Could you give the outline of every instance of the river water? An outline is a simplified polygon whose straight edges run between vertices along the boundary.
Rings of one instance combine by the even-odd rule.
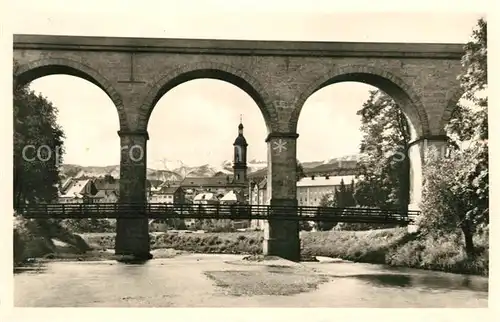
[[[187,254],[169,258],[152,260],[142,264],[126,264],[113,261],[98,261],[78,262],[56,261],[45,263],[35,269],[25,270],[14,275],[15,306],[20,307],[310,307],[421,308],[445,308],[488,307],[488,279],[484,277],[461,275],[412,269],[394,268],[377,265],[346,262],[314,262],[302,263],[296,267],[280,267],[273,265],[241,264],[241,255],[217,255]]]

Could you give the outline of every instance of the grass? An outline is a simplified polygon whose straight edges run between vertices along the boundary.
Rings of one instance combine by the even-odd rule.
[[[151,235],[151,249],[168,248],[172,248],[185,251],[201,253],[247,254],[252,255],[262,253],[262,246],[263,236],[261,232],[247,232],[243,233],[237,232],[232,233],[220,233],[188,234],[164,233],[157,235]],[[115,234],[83,234],[84,239],[94,248],[110,249],[114,249],[114,238]]]
[[[408,233],[406,228],[395,228],[367,231],[345,231],[301,232],[301,254],[304,259],[312,258],[316,256],[324,256],[359,262],[435,270],[458,273],[484,275],[488,275],[488,240],[483,236],[477,236],[476,243],[480,252],[475,260],[468,259],[458,236],[454,235],[438,238],[424,237]],[[263,232],[235,232],[233,233],[215,233],[193,234],[163,233],[151,236],[151,249],[172,248],[179,250],[200,253],[216,253],[257,255],[262,253]],[[114,234],[86,234],[84,238],[92,247],[112,249],[114,245]]]
[[[386,263],[385,256],[392,248],[403,243],[407,240],[413,238],[413,235],[408,234],[404,228],[398,228],[396,229],[390,229],[367,231],[332,231],[303,234],[302,238],[302,255],[306,257],[315,256],[324,256],[338,258],[358,262],[362,262],[382,264]]]
[[[406,228],[396,228],[370,231],[341,231],[317,232],[303,235],[302,240],[303,247],[302,252],[303,256],[322,256],[335,257],[358,262],[384,264],[395,266],[425,269],[467,274],[488,275],[488,247],[479,235],[475,243],[480,250],[476,259],[472,260],[468,259],[460,237],[456,235],[451,235],[440,237],[426,237],[408,233]]]

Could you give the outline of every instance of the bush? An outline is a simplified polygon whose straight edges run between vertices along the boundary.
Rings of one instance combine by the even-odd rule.
[[[183,219],[177,218],[170,218],[166,219],[159,219],[153,220],[153,221],[150,225],[150,229],[153,231],[160,231],[165,232],[169,230],[184,230],[187,228]]]
[[[397,226],[398,225],[390,224],[381,224],[361,223],[339,223],[333,227],[333,230],[338,231],[361,231],[374,230],[383,229],[396,228]]]
[[[488,275],[488,251],[481,252],[475,259],[468,258],[464,247],[463,242],[458,233],[437,237],[429,235],[420,236],[418,239],[411,241],[402,245],[387,255],[387,264],[395,266],[415,267],[416,268],[438,270],[457,273],[464,273]]]
[[[204,220],[196,220],[194,225],[192,225],[191,230],[203,230],[206,232],[235,232],[234,224],[232,220],[226,219],[206,219]]]
[[[48,254],[58,252],[57,248],[52,241],[52,239],[57,239],[71,246],[71,251],[78,253],[83,253],[91,249],[85,241],[79,236],[73,234],[61,225],[59,221],[48,219],[25,219],[21,217],[16,217],[14,223],[13,241],[14,243],[14,264],[20,264],[28,258],[33,258],[42,257]]]
[[[115,232],[116,228],[116,220],[112,220],[96,218],[87,218],[83,219],[65,219],[60,222],[61,226],[70,231],[77,233],[94,233]]]
[[[20,232],[18,230],[14,229],[13,234],[13,244],[14,250],[13,248],[14,262],[16,264],[23,261],[23,254],[25,246],[25,242],[22,237]]]
[[[313,225],[310,222],[306,221],[300,221],[299,224],[299,230],[304,231],[311,231],[313,229]]]

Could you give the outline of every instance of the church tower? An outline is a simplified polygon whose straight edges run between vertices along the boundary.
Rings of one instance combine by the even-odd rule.
[[[242,184],[247,184],[247,147],[248,145],[245,138],[243,134],[243,126],[242,121],[240,116],[240,123],[238,127],[238,136],[233,143],[234,149],[233,171],[234,175],[233,179],[233,183]]]

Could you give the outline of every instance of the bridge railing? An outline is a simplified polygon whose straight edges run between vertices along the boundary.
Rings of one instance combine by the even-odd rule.
[[[399,209],[355,208],[344,208],[297,206],[243,205],[224,205],[216,204],[212,205],[196,204],[128,203],[82,203],[80,204],[32,204],[26,205],[19,210],[20,214],[27,218],[138,218],[161,219],[173,218],[196,219],[246,219],[310,221],[366,223],[410,223],[419,212],[413,211],[404,212]]]

